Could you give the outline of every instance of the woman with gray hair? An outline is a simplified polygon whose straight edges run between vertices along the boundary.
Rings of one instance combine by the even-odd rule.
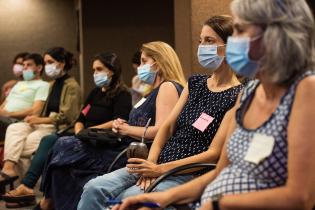
[[[238,74],[255,77],[257,80],[250,82],[241,95],[236,106],[235,118],[231,123],[226,136],[230,138],[225,143],[216,169],[188,183],[164,192],[147,194],[128,198],[119,206],[114,209],[125,209],[134,204],[141,202],[157,202],[163,208],[171,204],[180,204],[192,202],[201,198],[201,209],[227,210],[232,209],[294,209],[299,210],[313,209],[315,202],[315,138],[315,113],[313,108],[315,104],[315,73],[314,69],[315,49],[315,39],[314,18],[305,0],[234,0],[230,6],[234,17],[234,35],[228,39],[226,56],[228,63]]]

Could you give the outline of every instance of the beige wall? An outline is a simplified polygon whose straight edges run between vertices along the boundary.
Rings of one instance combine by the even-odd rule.
[[[0,70],[1,74],[0,81],[0,86],[6,81],[13,78],[12,70],[12,61],[14,56],[21,51],[25,51],[42,53],[49,48],[55,46],[62,46],[76,54],[76,14],[73,0],[0,0]],[[79,73],[76,68],[73,72],[79,78]]]
[[[199,37],[202,26],[205,21],[209,18],[214,15],[225,14],[230,14],[229,7],[231,0],[175,0],[174,6],[175,12],[174,11],[175,19],[175,44],[177,52],[182,62],[185,72],[186,76],[197,73],[205,73],[205,71],[199,64],[197,58],[197,52],[199,41]]]

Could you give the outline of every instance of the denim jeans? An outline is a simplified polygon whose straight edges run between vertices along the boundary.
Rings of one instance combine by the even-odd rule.
[[[122,168],[111,173],[103,175],[89,181],[85,186],[77,209],[80,210],[85,210],[89,209],[98,210],[102,210],[106,207],[106,203],[108,199],[122,199],[131,196],[143,193],[143,190],[140,189],[140,187],[135,185],[139,178],[139,176],[132,174],[128,173],[127,168]],[[154,191],[163,191],[173,187],[177,186],[186,182],[190,180],[195,177],[192,175],[180,175],[178,176],[172,176],[168,178],[162,182],[156,187]]]

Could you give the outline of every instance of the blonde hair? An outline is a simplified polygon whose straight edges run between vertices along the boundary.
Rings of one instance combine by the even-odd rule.
[[[264,74],[268,80],[279,85],[288,85],[298,76],[310,69],[314,68],[315,60],[315,38],[314,19],[311,11],[305,0],[234,0],[231,5],[232,13],[247,23],[261,26],[264,30],[263,37],[263,44],[264,56],[259,60],[260,69]]]
[[[158,41],[153,41],[155,42],[151,42],[143,44],[141,50],[143,52],[148,56],[152,58],[157,64],[160,67],[161,75],[165,80],[170,81],[174,81],[184,86],[186,82],[181,64],[177,55],[171,46],[164,42]]]

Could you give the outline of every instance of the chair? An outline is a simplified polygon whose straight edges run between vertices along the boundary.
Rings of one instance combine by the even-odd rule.
[[[206,169],[211,170],[215,169],[216,165],[217,164],[203,163],[191,163],[193,164],[189,164],[177,167],[165,173],[153,182],[145,191],[145,193],[147,193],[152,192],[157,185],[164,180],[170,176],[174,175],[180,172],[191,169],[198,168]]]

